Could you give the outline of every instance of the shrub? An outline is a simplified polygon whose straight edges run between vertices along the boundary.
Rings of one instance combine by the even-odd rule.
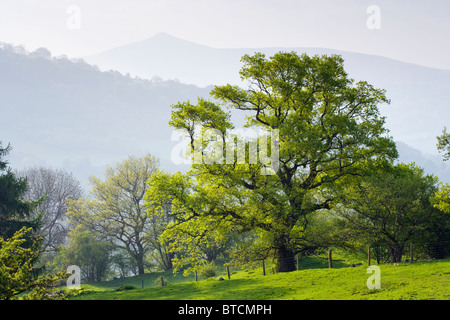
[[[120,287],[116,289],[116,291],[120,291],[133,290],[138,288],[132,285],[121,285]]]
[[[215,277],[216,275],[216,267],[213,261],[208,263],[206,263],[200,267],[199,271],[199,275],[204,278],[206,279],[208,278]]]
[[[163,283],[161,283],[161,278],[159,277],[157,278],[153,281],[155,285],[159,286],[163,285],[161,286],[167,286],[169,283],[168,279],[167,279],[163,277]]]

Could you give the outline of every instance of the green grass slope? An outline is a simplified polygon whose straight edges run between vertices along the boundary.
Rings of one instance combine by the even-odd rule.
[[[169,273],[158,273],[82,286],[86,289],[86,293],[72,298],[82,300],[157,300],[161,299],[182,300],[296,300],[312,299],[321,300],[364,300],[368,299],[389,300],[450,300],[450,259],[435,261],[380,265],[381,289],[368,289],[366,283],[371,274],[367,273],[367,267],[362,265],[352,268],[314,269],[294,271],[295,272],[262,275],[262,271],[258,269],[251,271],[239,271],[231,273],[231,280],[227,279],[225,271],[221,276],[226,280],[220,281],[217,277],[195,282],[192,277],[173,276]],[[158,283],[162,274],[170,283],[163,288]],[[116,290],[122,285],[130,285],[135,287],[128,290]],[[142,289],[142,280],[144,280],[144,289]]]

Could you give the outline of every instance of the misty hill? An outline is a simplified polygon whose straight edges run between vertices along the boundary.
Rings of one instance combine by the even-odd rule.
[[[169,171],[186,169],[172,163],[170,159],[171,150],[176,143],[171,141],[172,130],[168,125],[171,104],[187,100],[196,101],[198,96],[208,97],[211,87],[202,88],[170,80],[150,80],[126,76],[116,71],[101,71],[96,67],[88,64],[82,60],[70,60],[64,57],[54,58],[44,49],[32,53],[28,53],[13,47],[2,45],[0,49],[0,140],[5,145],[10,142],[13,148],[8,158],[12,167],[18,169],[37,164],[44,164],[69,170],[87,187],[87,176],[92,175],[102,176],[106,165],[112,165],[130,155],[142,155],[148,152],[160,157],[162,168]],[[401,144],[401,160],[405,162],[415,161],[420,165],[424,164],[427,172],[437,174],[441,180],[450,181],[449,165],[440,161],[440,156],[427,156],[405,144]]]
[[[142,155],[149,152],[160,157],[162,167],[173,169],[170,159],[171,129],[168,125],[170,114],[170,105],[179,101],[196,100],[198,96],[207,96],[211,88],[201,88],[172,81],[151,81],[128,77],[114,71],[102,72],[81,60],[71,61],[66,58],[45,57],[35,54],[16,53],[14,48],[2,47],[0,51],[0,140],[5,145],[10,142],[13,148],[9,157],[10,165],[17,169],[39,163],[65,168],[73,172],[86,185],[87,177],[92,174],[101,176],[105,165],[111,165],[131,154]]]
[[[441,181],[445,182],[450,183],[450,163],[442,161],[442,156],[438,155],[426,154],[417,149],[413,148],[402,142],[396,140],[396,144],[399,155],[398,161],[405,163],[415,162],[416,165],[423,168],[427,174],[432,174],[438,177]]]
[[[402,141],[423,152],[436,154],[436,136],[440,134],[445,125],[450,126],[450,71],[429,68],[372,55],[347,52],[321,48],[259,48],[237,49],[216,49],[176,38],[165,33],[160,33],[148,39],[122,46],[85,58],[88,62],[107,70],[112,69],[150,79],[157,76],[167,79],[178,79],[182,82],[200,85],[241,84],[238,72],[241,67],[240,59],[244,53],[264,52],[268,57],[279,51],[294,51],[310,55],[319,54],[339,54],[345,59],[345,71],[356,80],[364,80],[379,88],[386,89],[388,98],[391,99],[391,104],[380,109],[387,118],[387,126],[395,140]]]

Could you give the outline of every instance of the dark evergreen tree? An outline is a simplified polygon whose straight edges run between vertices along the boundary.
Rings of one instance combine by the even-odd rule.
[[[14,233],[23,227],[32,228],[36,231],[39,226],[40,215],[32,220],[30,217],[31,213],[36,207],[42,199],[35,201],[24,201],[23,196],[27,190],[27,180],[24,178],[18,178],[14,175],[5,158],[11,149],[10,143],[5,147],[2,146],[2,142],[0,140],[0,237],[7,239],[13,236]]]

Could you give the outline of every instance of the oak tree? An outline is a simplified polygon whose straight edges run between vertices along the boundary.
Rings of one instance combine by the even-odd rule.
[[[104,180],[96,177],[91,177],[92,188],[91,195],[82,199],[69,201],[68,214],[71,222],[76,228],[87,231],[97,238],[110,242],[117,248],[125,251],[136,262],[138,274],[145,274],[145,258],[150,249],[151,239],[149,233],[152,227],[150,218],[147,214],[143,199],[147,186],[147,180],[158,170],[159,160],[155,157],[148,154],[140,158],[132,156],[113,167],[109,167],[106,171]]]
[[[242,79],[248,83],[246,88],[231,85],[217,86],[211,91],[214,101],[199,100],[197,104],[181,102],[172,106],[171,125],[176,129],[185,130],[191,140],[191,156],[194,160],[187,180],[168,181],[173,187],[158,190],[174,199],[176,206],[174,223],[181,228],[190,226],[192,220],[206,227],[205,220],[215,230],[239,232],[252,232],[256,238],[255,248],[261,257],[275,257],[277,271],[282,272],[294,270],[293,255],[299,251],[303,232],[307,225],[304,218],[314,211],[328,208],[333,196],[331,187],[349,176],[365,174],[365,164],[386,159],[391,160],[397,157],[395,145],[384,127],[384,118],[380,115],[378,105],[389,102],[384,90],[378,89],[364,81],[356,82],[348,76],[344,69],[344,60],[339,56],[315,56],[299,55],[294,52],[280,52],[269,58],[260,53],[242,56],[243,66],[240,73]],[[246,127],[263,130],[273,134],[259,140],[259,145],[249,139],[245,144],[245,161],[240,161],[232,154],[233,161],[224,161],[219,158],[229,150],[225,147],[236,143],[235,138],[227,135],[234,126],[225,107],[243,111],[246,117]],[[271,145],[272,162],[263,161],[264,141]],[[215,128],[214,136],[195,143],[195,136],[204,134],[209,128]],[[220,157],[207,158],[212,149]],[[205,237],[205,233],[198,233],[196,237]],[[249,152],[257,150],[256,157]],[[175,187],[178,182],[181,188]]]

